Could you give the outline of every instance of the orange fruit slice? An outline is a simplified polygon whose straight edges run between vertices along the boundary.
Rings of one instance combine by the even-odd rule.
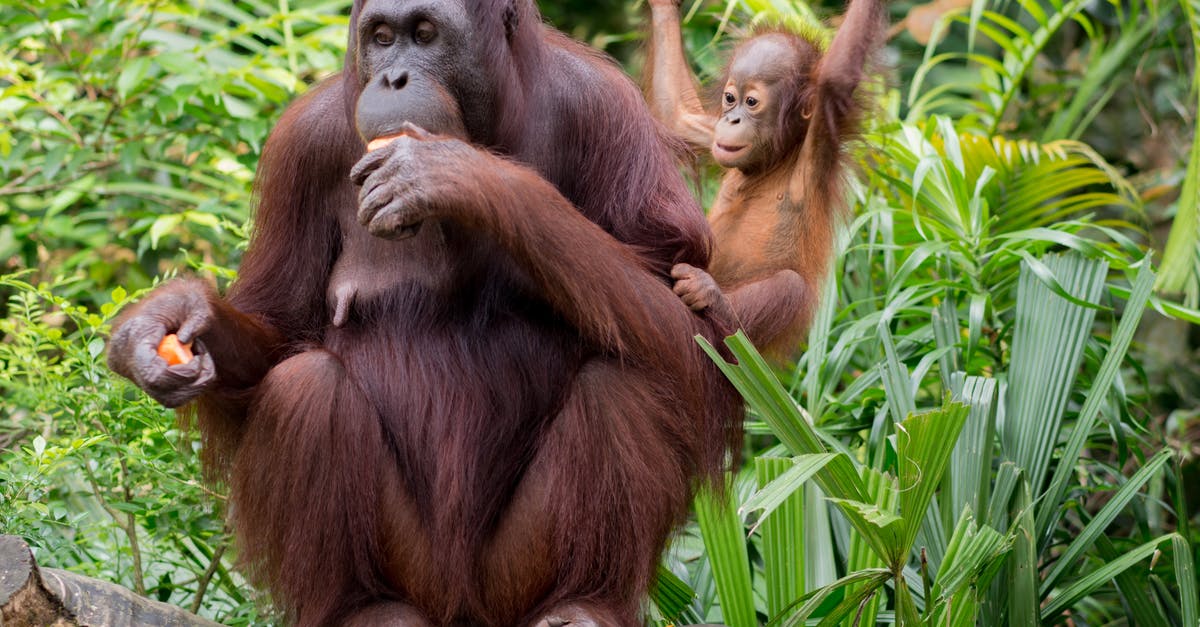
[[[157,354],[166,361],[169,366],[180,365],[189,363],[194,357],[191,349],[192,343],[181,343],[176,334],[167,334],[157,347]]]
[[[387,136],[374,139],[369,142],[367,147],[368,153],[384,147],[405,134],[401,133],[395,135]]]

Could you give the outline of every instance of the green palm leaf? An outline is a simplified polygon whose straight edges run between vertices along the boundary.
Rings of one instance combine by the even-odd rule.
[[[1164,254],[1157,288],[1164,292],[1185,292],[1187,306],[1195,308],[1200,302],[1200,133],[1194,133],[1187,169],[1178,204],[1178,208]],[[1179,0],[1186,16],[1192,43],[1193,79],[1193,96],[1200,104],[1200,3],[1196,0]]]
[[[735,492],[730,486],[723,493],[723,501],[713,491],[706,490],[697,495],[694,505],[708,558],[711,563],[724,622],[730,627],[753,627],[757,624],[747,549],[742,523],[736,512]]]
[[[914,77],[908,98],[910,122],[936,112],[962,111],[979,120],[981,129],[990,136],[998,131],[1012,105],[1024,94],[1026,76],[1051,40],[1065,24],[1074,21],[1083,25],[1085,29],[1093,30],[1089,18],[1081,12],[1089,3],[1085,0],[1053,0],[1043,3],[1032,0],[1018,0],[1023,14],[1016,20],[1005,14],[1004,2],[977,2],[973,12],[962,10],[949,13],[944,19],[967,25],[971,51],[935,54],[939,38],[931,38],[924,61]],[[924,82],[940,66],[952,62],[964,62],[976,70],[928,89]],[[1000,54],[996,61],[987,53],[979,53],[980,39]],[[1093,92],[1089,91],[1080,97],[1085,104]]]
[[[1186,541],[1176,543],[1177,534],[1169,534],[1148,542],[1089,572],[1073,584],[1056,595],[1040,610],[1041,620],[1048,620],[1058,615],[1095,589],[1111,580],[1121,573],[1154,555],[1163,543],[1170,542],[1177,547],[1187,547]],[[1192,622],[1195,623],[1195,616],[1191,616]],[[1183,559],[1189,558],[1185,552]],[[1195,585],[1193,580],[1192,587],[1193,591]]]
[[[1064,412],[1095,316],[1095,309],[1081,306],[1064,298],[1033,271],[1034,266],[1027,262],[1021,272],[1011,359],[1007,414],[1001,436],[1006,456],[1026,472],[1032,491],[1040,493],[1050,466],[1051,454],[1056,443]],[[1102,291],[1107,268],[1104,262],[1085,259],[1077,255],[1047,256],[1043,265],[1071,297],[1089,303],[1097,302]]]

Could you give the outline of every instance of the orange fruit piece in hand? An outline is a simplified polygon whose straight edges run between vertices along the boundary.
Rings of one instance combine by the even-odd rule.
[[[388,145],[393,141],[402,135],[393,135],[384,137],[377,138],[369,142],[367,148],[369,152],[382,148]]]
[[[180,365],[189,363],[194,356],[191,350],[192,342],[181,343],[176,334],[167,334],[160,343],[157,349],[157,354],[168,363],[169,366]]]

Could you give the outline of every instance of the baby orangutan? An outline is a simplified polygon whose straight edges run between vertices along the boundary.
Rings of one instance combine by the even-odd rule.
[[[854,94],[864,75],[864,63],[884,35],[884,10],[881,0],[853,0],[828,51],[823,54],[815,43],[789,32],[767,32],[750,38],[736,48],[727,73],[718,115],[705,112],[681,45],[679,0],[650,0],[653,30],[650,49],[648,99],[656,117],[698,150],[710,150],[717,163],[727,170],[709,217],[717,246],[708,273],[684,263],[673,267],[674,290],[692,309],[729,308],[753,342],[771,357],[786,358],[794,352],[812,317],[831,255],[835,218],[846,210],[843,187],[847,169],[843,146],[858,133],[861,108]]]

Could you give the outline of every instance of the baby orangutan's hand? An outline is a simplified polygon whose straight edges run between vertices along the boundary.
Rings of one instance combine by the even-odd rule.
[[[698,312],[709,310],[712,314],[729,321],[733,322],[733,313],[728,301],[711,275],[704,271],[688,264],[681,263],[674,266],[671,273],[672,277],[675,281],[673,288],[674,293],[692,310]]]

